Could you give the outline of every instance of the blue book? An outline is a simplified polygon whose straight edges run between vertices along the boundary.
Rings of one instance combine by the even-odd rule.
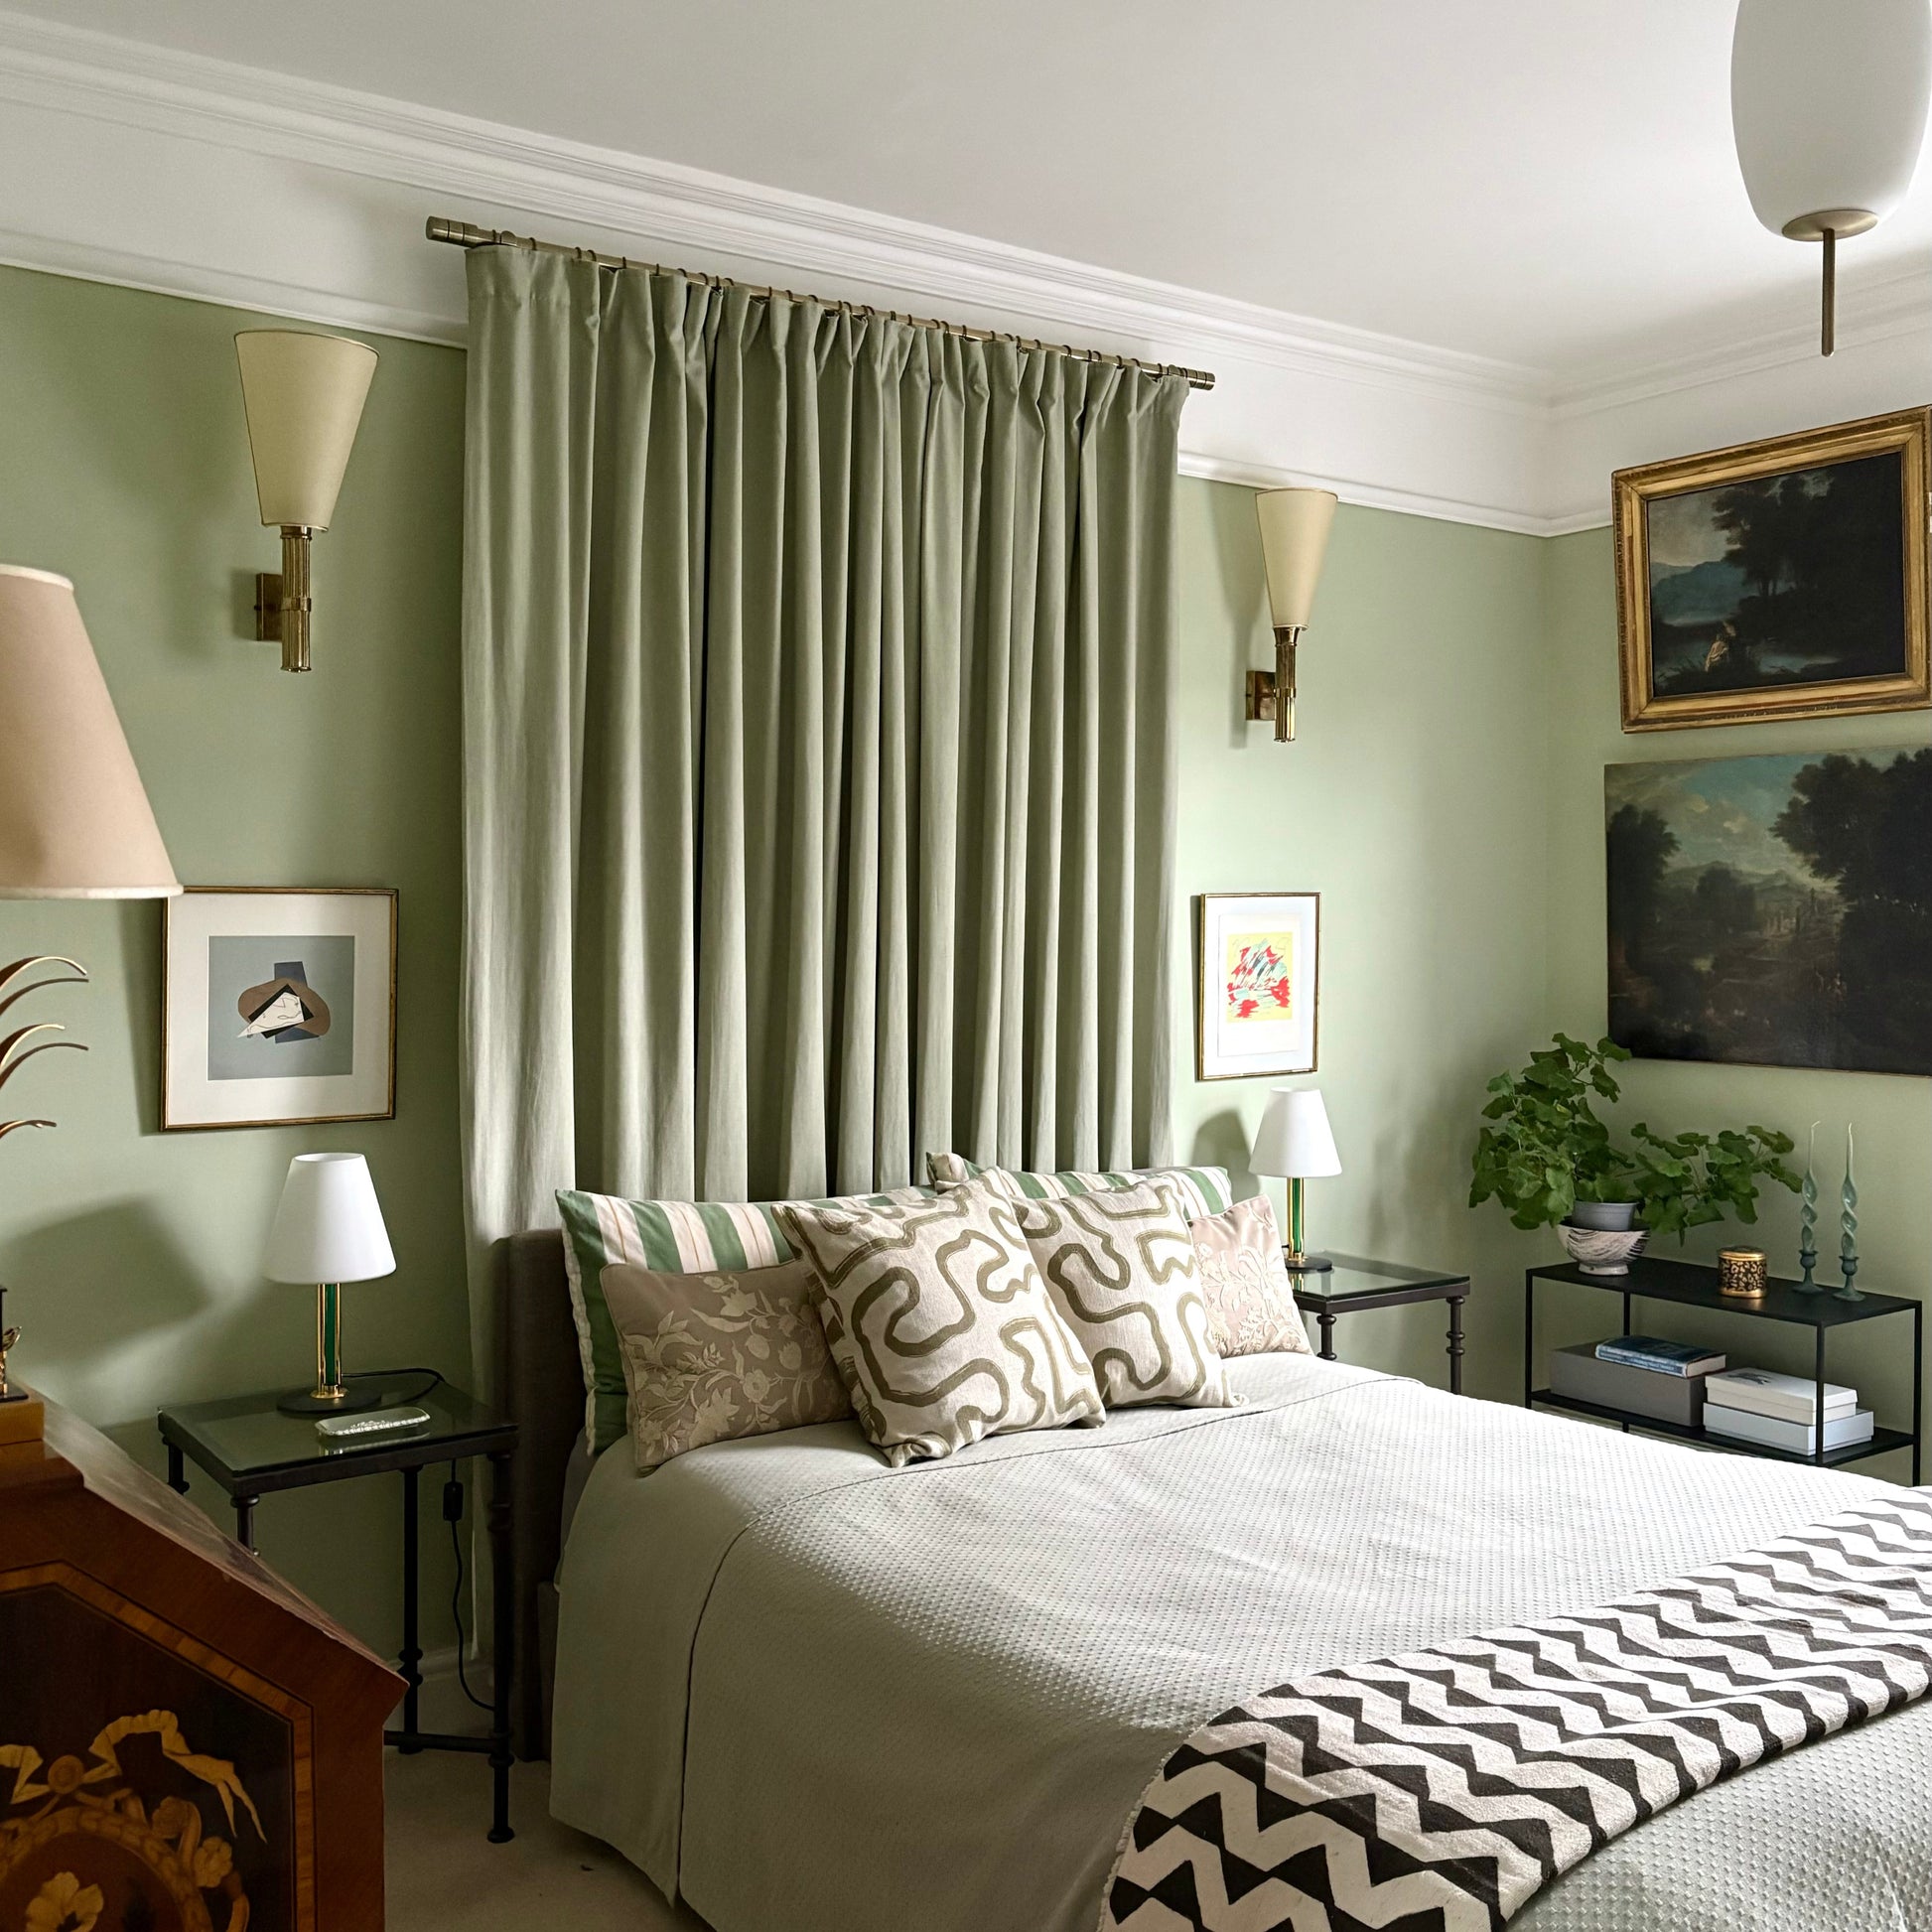
[[[1686,1378],[1723,1370],[1726,1364],[1726,1357],[1697,1345],[1638,1335],[1605,1339],[1595,1345],[1594,1354],[1600,1360]]]

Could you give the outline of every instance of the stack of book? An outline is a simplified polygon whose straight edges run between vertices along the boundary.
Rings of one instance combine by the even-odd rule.
[[[1697,1346],[1634,1334],[1556,1350],[1551,1355],[1550,1387],[1553,1395],[1683,1427],[1696,1427],[1702,1419],[1708,1377],[1725,1366],[1726,1356]]]
[[[1707,1381],[1704,1426],[1713,1434],[1797,1454],[1817,1453],[1818,1388],[1813,1380],[1752,1368],[1741,1368],[1711,1376]],[[1871,1441],[1874,1425],[1873,1412],[1859,1409],[1856,1389],[1827,1383],[1824,1388],[1824,1441],[1827,1450]]]

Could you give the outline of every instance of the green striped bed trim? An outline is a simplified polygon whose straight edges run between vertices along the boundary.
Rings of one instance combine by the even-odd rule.
[[[927,1155],[930,1179],[942,1189],[982,1176],[1014,1197],[1044,1199],[1129,1188],[1151,1179],[1169,1179],[1178,1184],[1189,1220],[1220,1214],[1233,1205],[1232,1182],[1226,1170],[1218,1167],[1168,1168],[1133,1171],[1035,1173],[984,1167],[954,1153]]]
[[[625,1199],[577,1190],[559,1190],[556,1196],[562,1221],[566,1264],[586,1388],[585,1432],[596,1453],[625,1436],[627,1399],[619,1339],[602,1291],[603,1268],[622,1261],[663,1273],[736,1272],[777,1265],[794,1255],[774,1216],[781,1202],[734,1203]],[[909,1187],[875,1195],[840,1197],[889,1204],[931,1196],[930,1187]]]

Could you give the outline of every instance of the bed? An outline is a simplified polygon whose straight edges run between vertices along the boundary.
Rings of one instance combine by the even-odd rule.
[[[889,1470],[848,1422],[701,1449],[638,1480],[621,1448],[587,1471],[550,1596],[580,1392],[553,1236],[509,1244],[500,1308],[506,1399],[525,1426],[518,1555],[526,1662],[539,1660],[555,1604],[552,1810],[609,1842],[720,1931],[1093,1932],[1122,1832],[1146,1783],[1178,1740],[1236,1700],[1300,1674],[1595,1604],[1836,1514],[1887,1485],[1801,1465],[1699,1453],[1307,1357],[1255,1355],[1229,1364],[1241,1409],[1116,1411],[1104,1429],[996,1438],[943,1462]],[[1544,1892],[1512,1923],[1536,1932],[1932,1932],[1932,1709],[1923,1704],[1754,1768],[1628,1832]],[[518,1706],[531,1731],[543,1721],[545,1671],[526,1669]]]

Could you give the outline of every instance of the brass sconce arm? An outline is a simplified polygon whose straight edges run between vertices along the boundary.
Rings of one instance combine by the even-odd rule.
[[[1274,671],[1250,670],[1247,676],[1247,717],[1249,721],[1273,721],[1275,742],[1292,742],[1296,735],[1296,650],[1305,625],[1275,626],[1276,664]]]
[[[311,571],[313,528],[301,525],[282,525],[282,572],[256,575],[257,641],[281,641],[283,671],[303,673],[311,669],[310,643],[313,598]]]

